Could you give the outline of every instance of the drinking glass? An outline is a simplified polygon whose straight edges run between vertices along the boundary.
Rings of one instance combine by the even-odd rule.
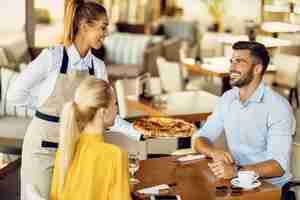
[[[134,176],[136,172],[139,168],[139,163],[140,159],[139,158],[139,154],[137,153],[131,153],[127,156],[129,156],[129,165],[130,179],[130,183],[135,184],[140,183],[140,181],[134,177]]]

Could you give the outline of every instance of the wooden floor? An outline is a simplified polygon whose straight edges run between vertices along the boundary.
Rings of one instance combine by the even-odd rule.
[[[5,176],[1,176],[0,181],[0,199],[3,200],[20,200],[20,167],[19,167],[9,170],[9,171]]]

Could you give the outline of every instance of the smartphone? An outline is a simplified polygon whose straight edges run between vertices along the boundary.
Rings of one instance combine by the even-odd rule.
[[[150,200],[181,200],[180,196],[179,195],[173,196],[163,196],[153,195],[155,196],[150,196]]]

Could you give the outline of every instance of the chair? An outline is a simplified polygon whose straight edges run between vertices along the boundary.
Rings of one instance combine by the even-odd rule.
[[[179,64],[175,62],[169,62],[165,59],[161,57],[160,57],[158,58],[157,59],[157,64],[158,70],[162,85],[162,88],[167,92],[173,92],[182,91],[183,89],[183,78],[181,70]]]
[[[293,176],[294,177],[292,181],[290,181],[283,186],[282,191],[282,200],[289,200],[300,199],[300,176],[300,164],[299,160],[300,152],[300,143],[295,142],[293,143],[292,158],[292,165],[291,169]],[[291,190],[293,187],[293,191]]]
[[[139,87],[138,80],[136,79],[125,79],[121,80],[118,80],[115,82],[115,86],[117,99],[119,111],[120,116],[123,118],[128,118],[142,116],[144,115],[141,113],[129,110],[126,100],[127,97],[130,96],[133,98],[139,98],[137,97],[141,94],[141,90]]]
[[[158,57],[157,60],[157,65],[161,82],[162,86],[162,89],[166,92],[176,92],[186,90],[198,90],[202,89],[204,83],[203,81],[205,80],[197,79],[189,80],[186,84],[184,80],[183,70],[179,63],[177,62],[170,62],[166,60],[166,59],[162,57]]]
[[[298,88],[297,80],[300,61],[300,57],[284,54],[275,54],[273,59],[273,63],[276,67],[277,65],[277,70],[273,84],[274,87],[278,87],[283,89],[287,89],[289,90],[288,99],[292,106],[293,104],[293,98],[295,98],[297,106],[297,108],[299,107]]]

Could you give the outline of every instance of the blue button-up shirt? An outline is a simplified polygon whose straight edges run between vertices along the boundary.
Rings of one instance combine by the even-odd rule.
[[[290,161],[292,142],[292,136],[295,131],[295,119],[291,107],[286,99],[275,92],[269,87],[262,82],[250,98],[244,102],[240,102],[239,92],[239,88],[233,88],[222,95],[213,113],[208,119],[206,123],[198,132],[198,136],[205,137],[213,143],[221,133],[225,131],[228,146],[235,160],[241,165],[247,165],[254,164],[272,159],[277,161],[285,172],[283,176],[275,178],[267,179],[272,183],[281,186],[291,178],[290,169]]]

